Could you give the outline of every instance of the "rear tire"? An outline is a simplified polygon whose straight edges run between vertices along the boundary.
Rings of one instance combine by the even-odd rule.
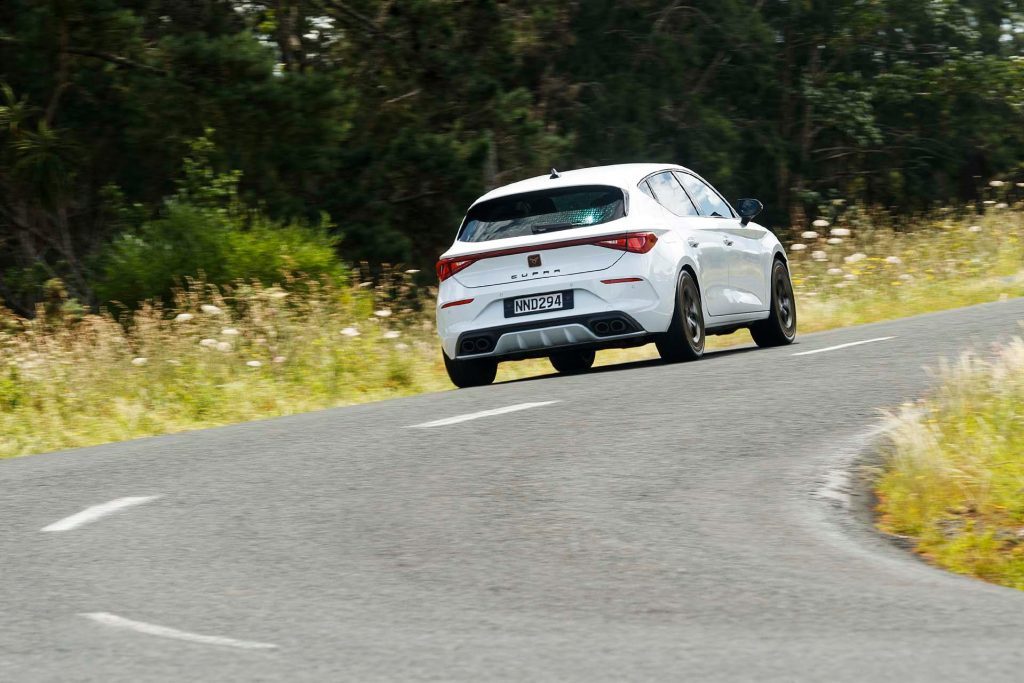
[[[549,359],[555,370],[562,374],[577,374],[588,370],[594,365],[596,354],[594,350],[580,350],[576,349],[556,352],[551,354]]]
[[[497,359],[450,360],[444,352],[442,353],[446,370],[452,383],[459,388],[466,388],[491,384],[495,379],[497,368]]]
[[[705,330],[700,293],[696,281],[688,270],[681,273],[677,286],[675,307],[669,330],[656,339],[656,345],[660,355],[665,362],[677,362],[697,360],[704,354]]]
[[[776,259],[772,269],[772,277],[771,310],[768,318],[750,327],[751,337],[759,347],[773,347],[791,344],[795,340],[797,323],[796,305],[788,268],[782,260]]]

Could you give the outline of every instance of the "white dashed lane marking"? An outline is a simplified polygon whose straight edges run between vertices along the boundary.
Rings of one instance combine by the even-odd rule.
[[[472,420],[500,415],[558,403],[558,401],[546,401],[544,402],[536,402],[517,404],[501,408],[476,412],[409,426],[411,428],[432,428],[452,425]]]
[[[791,356],[804,356],[833,351],[856,346],[895,339],[897,337],[889,336],[847,343],[819,349],[795,353]]]
[[[42,531],[47,532],[68,531],[93,522],[101,518],[126,508],[143,504],[158,498],[160,496],[137,496],[116,499],[105,503],[90,507],[80,512],[53,523],[43,528]]]
[[[149,635],[202,644],[232,647],[242,649],[255,650],[276,649],[276,645],[268,643],[240,640],[224,637],[191,633],[163,626],[132,620],[108,613],[102,612],[84,613],[79,615],[97,623],[110,627],[142,633]]]

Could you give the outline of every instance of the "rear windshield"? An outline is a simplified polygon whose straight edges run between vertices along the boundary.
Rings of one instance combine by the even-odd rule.
[[[579,186],[568,188],[554,189],[508,196],[483,202],[473,207],[467,216],[459,235],[459,240],[466,242],[482,242],[490,240],[547,233],[574,228],[602,224],[624,216],[624,197],[621,189],[607,186]]]

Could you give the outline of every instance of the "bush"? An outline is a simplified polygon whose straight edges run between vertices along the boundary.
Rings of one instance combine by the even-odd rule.
[[[343,267],[336,253],[336,240],[324,228],[294,224],[278,224],[259,214],[250,214],[250,226],[242,226],[240,216],[185,203],[169,202],[166,208],[166,216],[143,224],[135,231],[122,233],[112,241],[100,256],[100,278],[96,285],[97,297],[103,302],[115,301],[133,307],[143,300],[160,297],[169,302],[172,290],[188,277],[200,277],[211,284],[225,284],[238,280],[253,280],[271,284],[303,274],[319,279],[325,276],[342,278]]]
[[[182,176],[176,194],[164,202],[162,217],[139,221],[138,213],[120,206],[113,207],[125,227],[100,253],[98,260],[99,279],[93,284],[98,298],[102,303],[117,302],[134,308],[144,300],[160,298],[169,303],[172,291],[188,278],[198,278],[215,285],[225,285],[239,280],[258,281],[267,285],[305,275],[318,281],[326,277],[343,278],[344,268],[336,252],[338,239],[329,233],[330,226],[324,217],[320,226],[276,222],[258,210],[245,208],[238,197],[239,172],[215,173],[209,159],[214,149],[205,137],[192,142],[190,155],[184,159]]]

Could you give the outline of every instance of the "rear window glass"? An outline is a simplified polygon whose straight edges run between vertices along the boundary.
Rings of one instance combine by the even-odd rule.
[[[481,242],[491,240],[546,233],[601,224],[620,218],[625,215],[624,197],[621,189],[608,186],[579,186],[512,195],[483,202],[473,207],[467,215],[458,239],[465,242]]]

